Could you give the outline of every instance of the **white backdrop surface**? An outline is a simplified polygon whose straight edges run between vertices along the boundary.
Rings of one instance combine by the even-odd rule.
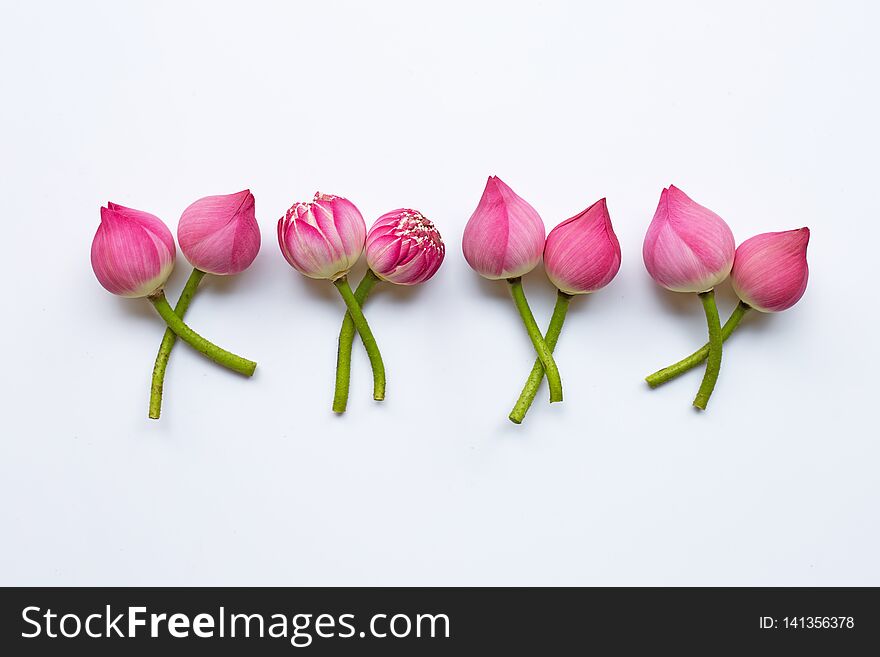
[[[0,186],[4,207],[3,436],[0,442],[0,584],[452,585],[879,584],[876,253],[880,233],[877,5],[869,2],[608,3],[584,2],[444,2],[154,2],[4,3],[0,30]],[[191,200],[247,187],[254,191],[264,247],[252,268],[233,280],[209,279],[188,315],[193,328],[260,363],[253,381],[228,374],[180,344],[171,358],[162,421],[146,419],[151,365],[164,328],[147,303],[108,295],[93,278],[88,255],[101,204],[110,200],[158,214],[172,227]],[[720,381],[707,414],[691,409],[698,372],[651,392],[641,378],[703,343],[706,328],[697,298],[662,291],[647,277],[640,247],[662,187],[672,182],[726,218],[739,241],[760,232],[810,226],[810,285],[800,304],[777,316],[750,316],[726,348]],[[567,400],[550,408],[544,388],[522,427],[506,420],[534,356],[503,283],[483,282],[463,261],[459,238],[490,174],[497,174],[537,208],[549,228],[605,195],[624,251],[620,274],[606,290],[574,301],[557,353]],[[349,413],[337,418],[330,409],[341,301],[329,284],[305,279],[287,265],[276,246],[275,223],[289,205],[320,190],[350,197],[370,221],[393,207],[415,207],[434,219],[447,243],[447,261],[433,281],[412,290],[381,288],[366,307],[389,371],[387,402],[371,402],[368,359],[356,344]],[[525,278],[526,291],[542,326],[549,320],[555,293],[540,268]],[[175,299],[189,271],[180,253],[168,294]],[[720,290],[721,313],[727,316],[736,301],[727,283]]]

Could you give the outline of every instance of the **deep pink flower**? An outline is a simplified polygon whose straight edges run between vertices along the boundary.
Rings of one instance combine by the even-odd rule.
[[[656,211],[646,235],[643,248],[643,257],[648,272],[659,284],[673,291],[684,292],[706,292],[727,278],[732,268],[735,250],[735,241],[731,230],[721,217],[695,202],[679,189],[672,185],[663,191]]]
[[[575,216],[557,225],[547,236],[544,252],[544,264],[547,275],[558,289],[569,294],[580,294],[592,292],[605,286],[614,278],[620,268],[621,248],[612,226],[605,199],[603,198]]]
[[[469,265],[481,275],[489,279],[502,279],[519,277],[531,271],[541,259],[546,231],[542,220],[535,209],[498,178],[492,175],[488,180],[483,194],[477,207],[465,227],[462,242],[463,253]]]
[[[93,240],[91,250],[91,261],[93,269],[101,285],[113,294],[132,298],[149,296],[162,287],[173,269],[176,252],[173,236],[167,226],[154,215],[108,202],[107,208],[101,207],[101,221]]]
[[[437,272],[444,258],[445,247],[439,233],[433,223],[416,210],[406,209],[398,209],[382,215],[369,230],[366,240],[366,257],[369,268],[380,278],[394,284],[405,285],[415,285],[428,280]]]
[[[317,192],[313,201],[294,204],[278,222],[278,237],[281,250],[288,262],[301,273],[311,278],[335,280],[346,274],[357,261],[364,248],[367,227],[360,212],[347,198]]]
[[[255,217],[255,198],[248,189],[234,194],[210,196],[197,200],[185,209],[180,219],[177,233],[181,250],[189,262],[196,268],[209,273],[221,275],[230,275],[239,273],[250,266],[259,251],[261,242],[260,230]]]
[[[737,249],[731,276],[733,287],[739,298],[753,308],[762,312],[778,312],[790,308],[802,297],[807,285],[809,272],[806,254],[810,236],[808,227],[793,230],[760,234],[745,241]]]

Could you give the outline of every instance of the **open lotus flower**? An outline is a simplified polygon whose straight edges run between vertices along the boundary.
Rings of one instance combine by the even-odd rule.
[[[241,272],[251,265],[259,252],[261,241],[260,231],[255,215],[255,198],[248,189],[237,193],[204,197],[194,202],[185,209],[179,221],[177,234],[182,253],[194,268],[174,309],[175,314],[182,319],[185,315],[202,279],[206,274],[223,275],[233,275]],[[176,335],[171,329],[167,329],[161,343],[154,365],[151,389],[149,417],[155,419],[160,418],[165,375],[169,359],[176,340]]]
[[[794,230],[760,234],[745,241],[737,248],[731,279],[736,294],[744,303],[761,312],[779,312],[790,308],[801,298],[807,286],[809,271],[806,256],[810,235],[809,229],[805,227]]]
[[[162,288],[172,270],[176,251],[173,236],[165,224],[154,215],[108,202],[107,207],[101,207],[101,223],[92,242],[91,257],[93,269],[100,283],[112,293],[127,297],[145,297],[152,303],[171,331],[209,358],[228,368],[251,377],[257,364],[218,347],[193,331],[169,305]]]
[[[249,267],[259,252],[261,240],[260,232],[255,215],[255,198],[248,189],[234,194],[209,196],[196,201],[185,209],[178,224],[178,239],[182,253],[194,267],[204,272],[220,275],[230,275],[239,273]]]
[[[462,240],[462,250],[467,263],[480,275],[491,280],[507,279],[512,296],[537,355],[547,375],[551,402],[562,401],[562,385],[557,366],[536,322],[523,291],[521,277],[535,268],[542,256],[546,232],[542,219],[534,208],[497,177],[490,176],[478,205],[466,225]]]
[[[278,237],[282,253],[290,264],[301,273],[311,278],[333,280],[345,276],[358,260],[364,248],[366,228],[363,218],[357,207],[345,198],[317,192],[313,201],[295,203],[278,223]]]
[[[355,205],[345,198],[317,192],[311,202],[296,202],[278,222],[278,238],[281,251],[288,263],[305,276],[316,279],[331,280],[343,298],[355,328],[360,335],[370,359],[374,382],[373,396],[376,401],[384,400],[386,383],[384,364],[373,334],[347,279],[348,272],[356,263],[364,249],[366,237],[366,227],[362,215]]]
[[[800,300],[806,288],[809,275],[806,253],[810,237],[809,227],[794,230],[760,234],[745,241],[737,248],[731,276],[731,281],[740,301],[721,329],[721,340],[726,341],[738,327],[748,311],[754,309],[763,312],[778,312],[788,309]],[[673,379],[706,361],[710,353],[710,344],[706,345],[679,361],[646,377],[646,381],[653,388]]]
[[[572,296],[594,292],[610,283],[619,270],[621,261],[621,249],[613,229],[605,198],[603,198],[575,216],[560,223],[548,234],[544,250],[544,264],[548,277],[558,289],[557,300],[549,326],[544,338],[548,348],[553,351],[558,341]],[[519,398],[509,416],[510,420],[518,424],[522,422],[533,401],[544,375],[544,369],[540,359],[536,359],[531,372]]]
[[[662,286],[673,291],[698,293],[706,314],[710,343],[706,369],[702,383],[693,403],[698,409],[705,410],[720,372],[722,349],[721,327],[713,288],[727,278],[733,265],[735,249],[735,241],[731,230],[721,217],[694,201],[678,188],[671,185],[663,191],[653,219],[648,229],[643,246],[643,258],[649,274]]]
[[[361,307],[377,282],[384,281],[398,285],[411,286],[426,282],[437,272],[444,259],[445,246],[439,233],[433,223],[417,210],[407,209],[397,209],[381,216],[371,227],[366,238],[366,257],[368,269],[354,293],[355,300]],[[333,411],[337,413],[345,413],[350,385],[350,370],[351,354],[355,328],[351,315],[347,313],[340,329]]]
[[[94,273],[103,287],[112,293],[123,297],[136,298],[150,296],[162,288],[173,270],[176,252],[173,236],[167,226],[157,217],[151,214],[109,202],[107,207],[101,207],[101,222],[94,237],[91,249],[91,260]]]

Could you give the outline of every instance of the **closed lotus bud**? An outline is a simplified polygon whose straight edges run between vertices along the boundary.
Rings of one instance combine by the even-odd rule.
[[[534,208],[497,177],[490,176],[480,202],[465,227],[462,242],[463,253],[469,265],[482,276],[489,279],[506,279],[520,277],[535,268],[542,256],[546,231],[543,221]]]
[[[184,210],[178,226],[178,239],[182,253],[194,267],[205,272],[220,275],[230,275],[239,273],[250,266],[260,249],[261,239],[259,228],[255,216],[255,198],[248,189],[234,194],[210,196],[197,200]]]
[[[702,292],[710,290],[727,278],[733,265],[735,249],[735,241],[731,230],[721,217],[690,199],[684,192],[674,186],[662,191],[658,206],[645,238],[643,249],[643,257],[647,270],[657,283],[673,291],[682,292]]]
[[[398,209],[381,216],[371,227],[366,239],[366,259],[371,270],[381,279],[399,285],[414,285],[427,281],[437,272],[444,258],[445,247],[439,233],[432,222],[417,211],[409,209]]]
[[[753,308],[762,312],[778,312],[790,308],[802,297],[808,282],[808,268],[806,253],[810,235],[809,227],[794,230],[760,234],[745,241],[737,248],[731,278],[734,289],[739,298]]]
[[[161,289],[173,270],[176,251],[173,237],[167,226],[154,215],[108,202],[108,207],[101,207],[101,221],[92,243],[91,252],[91,263],[96,276],[103,287],[113,294],[133,298],[149,296]]]
[[[614,278],[620,268],[621,252],[618,240],[613,230],[605,199],[603,198],[575,216],[559,224],[548,234],[544,250],[544,264],[547,275],[558,289],[568,294],[582,294],[592,292],[605,286]]]
[[[288,262],[301,273],[311,278],[335,280],[345,275],[357,261],[364,248],[366,228],[361,212],[349,201],[342,197],[318,193],[311,202],[295,203],[278,222],[278,237],[281,250]]]

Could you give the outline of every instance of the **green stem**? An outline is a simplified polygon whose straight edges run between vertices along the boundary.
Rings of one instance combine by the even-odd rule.
[[[383,400],[385,396],[385,371],[383,361],[374,337],[360,306],[351,289],[345,275],[333,282],[339,291],[345,302],[349,313],[366,349],[372,367],[374,382],[373,399],[379,401]]]
[[[520,425],[533,402],[541,382],[544,377],[544,368],[540,359],[536,359],[527,381],[516,403],[509,416],[510,421]],[[547,331],[544,337],[545,342],[549,350],[553,352],[561,332],[572,296],[558,289],[557,299]]]
[[[170,328],[166,328],[154,365],[152,377],[151,391],[149,409],[149,418],[156,419],[160,418],[165,374],[170,355],[176,341],[176,335]],[[182,291],[178,301],[174,308],[174,313],[182,319],[187,311],[190,304],[205,273],[199,269],[194,268]]]
[[[335,389],[332,410],[336,413],[345,413],[349,394],[351,359],[354,338],[356,331],[355,324],[350,313],[346,312],[339,334],[337,360]],[[371,269],[368,269],[354,293],[354,299],[361,308],[367,297],[374,287],[380,280]],[[374,386],[374,396],[378,393]]]
[[[650,375],[645,379],[651,388],[655,388],[675,378],[699,365],[708,358],[709,350],[708,343],[690,355],[674,364],[660,370]],[[722,342],[726,341],[735,330],[747,312],[751,307],[744,302],[740,301],[729,318],[721,328]]]
[[[256,367],[256,363],[225,350],[209,341],[194,331],[181,320],[168,303],[164,291],[160,290],[148,298],[169,327],[175,334],[207,357],[221,365],[247,376],[252,376]]]
[[[563,397],[561,380],[557,366],[535,320],[524,293],[522,286],[521,277],[508,279],[512,296],[538,357],[546,373],[550,390],[550,403],[562,401]]]
[[[705,373],[697,394],[693,402],[694,406],[701,410],[705,410],[715,386],[720,370],[722,355],[722,338],[720,321],[716,303],[714,289],[698,294],[703,305],[707,321],[709,340],[709,349]]]

